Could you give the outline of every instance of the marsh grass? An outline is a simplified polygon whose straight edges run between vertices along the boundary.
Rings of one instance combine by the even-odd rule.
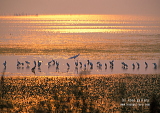
[[[154,110],[156,111],[160,110],[159,106],[160,104],[160,94],[159,90],[160,86],[160,75],[139,75],[121,74],[116,75],[94,76],[64,77],[7,77],[1,76],[1,85],[0,89],[1,93],[1,101],[0,105],[2,113],[9,112],[18,112],[41,113],[39,112],[48,113],[63,113],[67,112],[76,113],[88,113],[86,112],[99,113],[106,112],[110,113],[114,112],[118,113],[123,112],[133,112],[137,113],[140,112],[147,113]],[[121,106],[122,99],[149,99],[148,103],[153,106]],[[140,103],[147,104],[144,101]]]

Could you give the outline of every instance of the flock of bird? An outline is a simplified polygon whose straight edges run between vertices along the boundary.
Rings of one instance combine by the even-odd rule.
[[[85,67],[83,68],[90,67],[90,69],[93,69],[93,63],[89,61],[91,60],[87,60],[87,63],[83,64],[81,63],[83,62],[78,62],[78,60],[75,61],[75,65],[76,67],[80,66],[80,68]],[[35,73],[35,69],[36,67],[40,68],[42,64],[43,61],[39,61],[38,59],[38,62],[34,61],[34,67],[31,69],[33,73]],[[59,69],[59,62],[52,59],[52,60],[48,62],[48,67],[52,66],[50,65],[55,65],[57,69],[58,67]],[[141,68],[140,67],[140,64],[137,62],[132,64],[132,69],[135,69],[137,65],[137,69]],[[17,68],[25,65],[23,64],[25,63],[20,62],[17,58]],[[128,65],[124,62],[121,62],[123,70],[124,69],[128,69]],[[114,66],[114,60],[110,61],[109,62],[109,66],[112,70]],[[101,62],[97,62],[96,65],[97,67],[101,68],[103,66]],[[77,54],[79,55],[76,55],[72,57],[68,58],[71,59],[75,59],[81,54]],[[26,65],[29,67],[31,62],[29,61],[25,61]],[[154,65],[154,69],[158,68],[157,67],[157,64],[155,63],[151,63]],[[144,62],[145,66],[145,68],[148,68],[148,63],[146,62]],[[6,60],[3,64],[6,69],[7,64]],[[66,63],[66,65],[68,68],[68,69],[70,68],[70,64],[68,63]],[[107,63],[104,64],[106,70],[107,67]]]

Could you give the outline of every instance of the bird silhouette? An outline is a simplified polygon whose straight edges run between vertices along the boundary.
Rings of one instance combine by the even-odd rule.
[[[76,55],[72,57],[68,58],[69,59],[73,59],[77,58],[80,54]]]
[[[6,60],[3,64],[6,69],[6,67],[7,61],[6,63]]]

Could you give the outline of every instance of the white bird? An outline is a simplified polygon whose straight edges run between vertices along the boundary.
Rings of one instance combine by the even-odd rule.
[[[68,58],[69,59],[73,59],[77,58],[80,54],[76,55],[72,57]]]
[[[5,61],[3,64],[5,68],[7,63],[7,62]]]

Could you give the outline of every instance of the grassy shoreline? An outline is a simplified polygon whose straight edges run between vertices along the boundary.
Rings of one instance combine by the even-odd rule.
[[[75,113],[88,112],[130,112],[148,112],[152,110],[156,105],[156,110],[160,109],[157,106],[159,106],[160,98],[159,86],[160,76],[159,74],[151,75],[121,74],[112,74],[107,76],[90,76],[84,77],[86,76],[78,77],[1,77],[1,99],[0,104],[2,113],[7,111],[8,112],[31,112],[29,113],[38,112],[71,112]],[[125,103],[121,99],[145,99],[148,101],[138,102],[131,102],[137,104],[136,106],[121,106],[121,103]],[[153,102],[157,102],[155,106],[150,106]],[[138,104],[146,104],[146,106],[141,106]],[[156,98],[156,100],[153,99]]]

